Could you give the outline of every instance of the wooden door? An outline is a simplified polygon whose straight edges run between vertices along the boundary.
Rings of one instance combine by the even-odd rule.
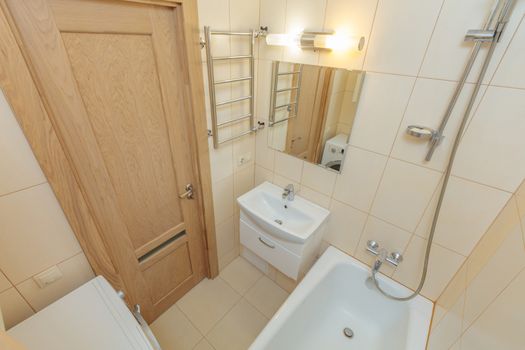
[[[141,304],[146,320],[152,321],[204,277],[207,265],[206,260],[202,200],[199,196],[199,180],[194,131],[191,124],[192,108],[188,96],[188,77],[181,12],[179,7],[121,1],[83,0],[4,0],[24,47],[27,60],[58,136],[110,256],[122,281],[129,304]],[[179,197],[187,184],[192,184],[197,191],[193,199]]]

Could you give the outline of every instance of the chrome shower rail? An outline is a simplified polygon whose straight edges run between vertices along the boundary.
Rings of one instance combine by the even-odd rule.
[[[467,124],[468,119],[483,80],[492,57],[497,43],[509,19],[512,9],[515,0],[498,0],[497,4],[485,26],[485,29],[481,31],[469,31],[466,36],[469,40],[474,39],[476,43],[471,56],[467,64],[460,83],[458,87],[463,85],[469,72],[480,49],[481,42],[487,42],[487,36],[485,33],[489,31],[487,28],[492,28],[492,39],[487,53],[484,60],[473,92],[463,115],[463,117],[455,138],[444,176],[443,184],[440,191],[436,208],[434,214],[426,247],[422,273],[419,283],[415,291],[406,297],[402,297],[394,296],[383,290],[379,284],[376,277],[377,269],[372,269],[372,279],[377,289],[385,296],[393,300],[404,301],[412,299],[420,293],[426,280],[428,269],[430,253],[441,209],[457,152],[461,141],[461,136]],[[455,94],[439,130],[434,133],[440,133],[435,138],[431,139],[432,143],[432,147],[429,153],[430,157],[442,136],[441,133],[446,123],[457,100],[457,96]],[[417,132],[416,126],[410,126],[407,131]],[[423,127],[419,127],[426,135],[430,132]],[[461,91],[459,88],[458,96]]]
[[[430,146],[424,161],[430,161],[436,149],[439,145],[443,137],[443,133],[465,84],[483,44],[487,42],[499,42],[502,33],[509,19],[514,0],[499,0],[494,10],[490,16],[482,30],[469,30],[465,37],[465,41],[473,41],[474,45],[461,77],[458,83],[445,113],[438,129],[435,130],[415,125],[408,126],[407,133],[413,136],[428,138],[430,139]],[[468,116],[470,113],[474,104],[475,97],[479,91],[480,84],[477,84],[464,114]],[[423,129],[432,130],[431,134],[424,135],[422,134],[414,135],[414,130],[417,134],[417,129]]]
[[[298,111],[298,105],[301,86],[303,68],[303,64],[299,64],[299,69],[288,72],[279,72],[280,61],[274,61],[272,65],[272,80],[271,84],[272,88],[272,92],[270,102],[269,126],[272,126],[290,119],[296,116]],[[278,89],[279,82],[279,78],[283,76],[297,75],[295,86],[292,86],[285,88]],[[276,105],[278,94],[284,92],[295,92],[294,101],[280,105]],[[275,119],[276,110],[280,109],[286,107],[289,113],[287,118],[276,120]],[[294,111],[292,114],[292,107]],[[297,64],[293,64],[294,67]]]
[[[211,136],[213,137],[213,142],[214,148],[218,148],[220,144],[231,141],[256,131],[254,111],[254,98],[255,94],[254,81],[255,72],[254,63],[254,50],[256,33],[252,30],[248,32],[233,32],[227,31],[211,30],[209,26],[205,26],[204,29],[207,67],[212,128]],[[212,56],[212,35],[247,37],[250,41],[250,53],[247,55]],[[242,63],[245,60],[249,60],[249,76],[215,81],[214,66],[214,62],[221,61],[234,61]],[[231,99],[225,101],[217,102],[216,97],[216,85],[229,84],[245,81],[249,81],[249,95]],[[249,99],[249,113],[218,124],[217,107],[238,103]],[[249,129],[231,137],[219,140],[219,129],[223,127],[235,124],[249,119]]]

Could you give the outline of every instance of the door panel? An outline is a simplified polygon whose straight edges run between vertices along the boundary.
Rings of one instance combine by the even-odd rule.
[[[78,87],[106,167],[116,194],[132,244],[139,256],[150,249],[150,242],[161,235],[166,234],[165,239],[168,239],[184,229],[177,191],[165,116],[163,109],[151,37],[146,35],[95,34],[92,33],[63,33],[62,36]]]
[[[200,200],[179,199],[178,195],[188,183],[198,185],[195,142],[189,117],[192,113],[187,93],[188,73],[185,57],[180,8],[134,4],[122,1],[74,0],[5,0],[28,57],[28,61],[57,133],[96,223],[122,280],[130,304],[141,303],[147,321],[154,319],[203,278],[205,269],[203,211]]]

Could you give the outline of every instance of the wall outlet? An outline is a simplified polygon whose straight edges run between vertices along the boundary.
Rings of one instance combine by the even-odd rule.
[[[252,154],[253,153],[249,152],[242,155],[238,158],[238,163],[237,161],[238,166],[241,166],[248,163],[252,160]]]
[[[56,265],[34,276],[33,279],[38,286],[42,289],[62,278],[63,275],[59,268]]]

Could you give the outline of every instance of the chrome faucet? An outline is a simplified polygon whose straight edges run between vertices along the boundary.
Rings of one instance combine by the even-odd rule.
[[[385,261],[394,267],[396,267],[402,262],[403,258],[402,254],[396,251],[392,252],[389,254],[387,250],[383,248],[380,248],[378,243],[372,239],[367,242],[366,250],[373,255],[375,255],[377,258],[373,265],[372,269],[372,273],[377,273]]]
[[[293,201],[295,196],[295,192],[293,184],[289,184],[283,189],[282,198],[284,200]]]

